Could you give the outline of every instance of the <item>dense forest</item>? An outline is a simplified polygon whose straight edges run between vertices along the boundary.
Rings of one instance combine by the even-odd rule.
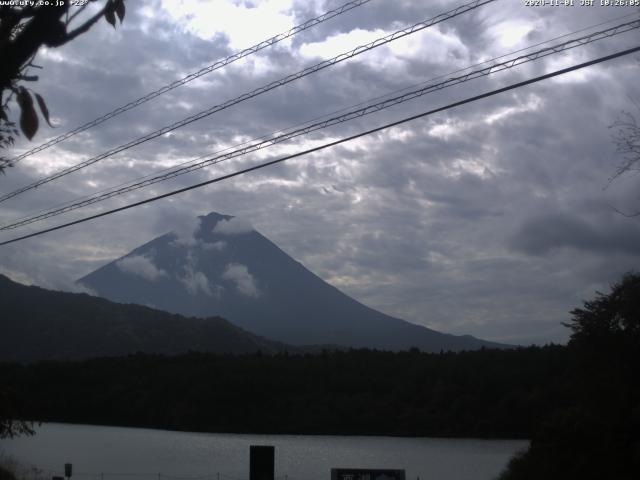
[[[93,359],[80,362],[50,362],[28,365],[0,364],[0,376],[12,392],[12,403],[20,408],[20,416],[38,420],[134,426],[198,431],[410,435],[431,436],[530,437],[533,427],[549,409],[569,404],[571,395],[564,387],[571,363],[563,346],[511,350],[486,350],[462,353],[427,354],[416,351],[396,353],[367,350],[338,351],[316,355],[220,355],[193,353],[173,357],[141,354],[120,358]]]

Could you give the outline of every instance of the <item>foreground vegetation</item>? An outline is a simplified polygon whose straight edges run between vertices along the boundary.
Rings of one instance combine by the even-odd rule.
[[[42,470],[34,466],[28,466],[21,463],[13,457],[5,454],[0,450],[0,480],[50,480],[50,476],[45,474]]]
[[[3,465],[0,465],[0,480],[16,480],[15,473],[14,475],[13,471]]]
[[[627,480],[640,479],[640,274],[629,274],[606,295],[598,294],[596,299],[585,303],[584,307],[571,312],[572,318],[568,326],[574,331],[566,352],[571,365],[565,388],[571,395],[571,401],[560,408],[552,408],[535,427],[529,450],[511,461],[501,480],[543,479],[606,479]]]

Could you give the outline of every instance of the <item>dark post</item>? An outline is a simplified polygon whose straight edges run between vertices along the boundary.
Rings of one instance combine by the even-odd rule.
[[[65,477],[68,479],[72,476],[72,464],[70,463],[65,463],[64,468]]]
[[[274,480],[274,466],[275,446],[260,446],[252,445],[250,448],[250,480]]]

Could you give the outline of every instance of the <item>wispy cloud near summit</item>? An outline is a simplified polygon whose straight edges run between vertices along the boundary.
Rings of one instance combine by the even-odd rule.
[[[163,277],[168,277],[167,272],[156,267],[151,259],[145,256],[139,255],[132,255],[134,256],[129,256],[117,261],[116,266],[123,272],[139,276],[145,279],[153,282]]]
[[[235,283],[236,288],[239,293],[248,297],[255,298],[259,297],[261,293],[257,286],[256,280],[248,270],[247,266],[241,264],[233,263],[227,265],[226,269],[222,275],[222,279],[230,280]]]

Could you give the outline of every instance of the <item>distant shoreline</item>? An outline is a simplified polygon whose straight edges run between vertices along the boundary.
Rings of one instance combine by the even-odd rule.
[[[199,431],[172,429],[166,429],[151,427],[140,427],[132,425],[100,424],[96,424],[50,421],[46,421],[39,424],[36,421],[34,426],[37,434],[37,429],[43,426],[53,426],[57,425],[64,426],[109,428],[120,429],[124,428],[137,430],[176,433],[211,435],[255,436],[258,435],[292,437],[297,437],[301,436],[308,437],[355,437],[370,438],[374,437],[383,438],[433,439],[434,440],[463,440],[500,441],[529,441],[529,438],[480,437],[473,437],[457,436],[453,437],[433,436],[421,436],[373,434],[355,434],[343,433],[339,434],[313,433],[289,433],[267,432],[221,432]]]

